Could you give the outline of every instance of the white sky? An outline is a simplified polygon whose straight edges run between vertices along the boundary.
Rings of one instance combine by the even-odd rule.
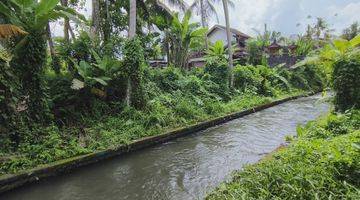
[[[267,23],[269,29],[279,31],[288,36],[290,35],[304,32],[306,25],[314,22],[316,17],[322,17],[339,33],[345,28],[355,21],[360,21],[360,0],[232,0],[235,4],[235,8],[230,8],[230,22],[232,27],[251,35],[255,35],[256,33],[253,29],[261,30],[262,32],[265,23]],[[223,25],[225,24],[221,1],[215,4],[215,6],[218,12],[219,23]],[[61,35],[61,23],[52,23],[52,28],[56,35]],[[87,0],[86,5],[86,11],[80,11],[88,17],[91,15],[91,0]],[[214,16],[210,21],[210,25],[217,23]],[[200,21],[199,17],[195,15],[193,21]],[[194,0],[185,0],[190,5]],[[296,26],[299,22],[301,26]],[[308,19],[309,14],[312,18]]]

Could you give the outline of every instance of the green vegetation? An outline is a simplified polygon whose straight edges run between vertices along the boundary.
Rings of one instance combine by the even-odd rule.
[[[288,79],[281,76],[281,69],[272,69],[261,66],[256,67],[250,66],[237,66],[235,70],[239,71],[243,68],[252,72],[256,75],[247,75],[247,81],[257,83],[262,90],[253,90],[253,86],[248,85],[244,88],[239,86],[232,92],[226,83],[228,67],[219,60],[217,63],[210,61],[206,67],[197,69],[189,72],[185,72],[178,68],[152,69],[144,67],[143,84],[144,97],[139,99],[147,99],[141,110],[137,110],[126,106],[111,96],[111,90],[105,89],[109,101],[85,88],[78,91],[71,90],[72,78],[48,76],[48,81],[51,87],[50,100],[51,98],[56,122],[49,126],[35,124],[31,127],[23,127],[19,132],[24,137],[19,141],[15,141],[10,137],[3,137],[1,141],[1,154],[3,158],[0,174],[14,173],[20,170],[55,161],[61,159],[109,148],[128,143],[139,138],[159,134],[172,129],[192,124],[209,119],[269,102],[276,99],[309,91],[302,88],[298,88],[292,84],[291,79],[293,72],[288,72]],[[236,73],[235,78],[236,82],[240,82],[244,78]],[[107,87],[113,87],[110,79]],[[304,85],[311,81],[304,79]],[[313,85],[314,89],[320,89]]]
[[[266,159],[255,165],[249,166],[234,175],[233,180],[228,183],[222,185],[215,191],[209,195],[206,199],[289,199],[359,199],[360,195],[359,187],[360,165],[360,110],[354,110],[340,115],[332,114],[312,122],[303,127],[298,127],[297,134],[297,138],[285,149],[281,150],[273,155],[270,159]]]
[[[300,88],[322,88],[327,80],[322,77],[327,77],[328,83],[335,91],[334,103],[335,111],[327,116],[309,123],[304,127],[297,127],[297,138],[290,138],[291,142],[289,146],[269,156],[257,164],[245,167],[242,171],[235,173],[231,182],[223,184],[207,196],[207,199],[307,199],[360,199],[360,193],[360,113],[359,109],[360,101],[360,85],[359,81],[360,65],[359,47],[360,43],[359,35],[350,40],[337,39],[312,53],[312,56],[299,63],[292,73],[285,72],[282,77],[291,77],[292,84]],[[247,80],[248,76],[260,77],[246,67],[233,72],[242,78],[238,84],[243,87],[247,86],[258,90],[262,87],[256,79]],[[318,29],[321,30],[320,23]],[[286,86],[282,80],[282,85]],[[264,91],[272,91],[268,89]]]
[[[182,0],[170,0],[172,7],[178,7],[184,13],[174,13],[162,1],[152,0],[106,1],[92,0],[93,8],[92,21],[75,12],[83,4],[83,0],[62,1],[58,0],[10,0],[0,2],[0,133],[0,175],[11,174],[63,159],[128,144],[143,137],[152,136],[246,109],[282,98],[322,90],[330,85],[335,90],[335,110],[346,114],[331,114],[325,118],[298,128],[298,136],[288,148],[276,154],[270,159],[249,167],[235,176],[232,182],[222,186],[207,198],[212,199],[359,199],[359,133],[360,107],[360,55],[359,50],[360,38],[357,24],[344,31],[344,38],[331,41],[331,29],[323,19],[317,18],[316,24],[308,27],[307,33],[291,43],[297,45],[296,56],[312,56],[290,69],[281,65],[271,68],[267,66],[268,46],[275,40],[290,43],[280,32],[266,30],[255,39],[248,41],[240,65],[233,67],[232,45],[230,41],[227,48],[221,41],[209,45],[205,38],[207,19],[215,10],[211,1],[197,0],[189,9]],[[189,69],[189,61],[193,52],[205,54],[206,66]],[[64,37],[52,38],[50,23],[60,19],[64,21]],[[227,40],[231,41],[228,4],[233,5],[231,0],[223,0],[226,24]],[[151,59],[165,58],[169,62],[165,68],[150,68]],[[196,7],[201,11],[202,25],[191,22],[191,10]],[[235,53],[243,54],[242,49],[234,48]]]

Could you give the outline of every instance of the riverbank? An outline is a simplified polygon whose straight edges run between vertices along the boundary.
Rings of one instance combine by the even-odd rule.
[[[16,174],[11,174],[0,176],[0,193],[20,186],[24,184],[33,182],[46,177],[52,176],[72,170],[76,168],[125,153],[133,151],[170,140],[184,135],[193,133],[228,121],[237,118],[277,105],[297,98],[313,94],[315,93],[310,93],[308,94],[285,95],[275,101],[275,99],[270,102],[259,105],[249,109],[243,107],[242,111],[236,112],[232,112],[223,116],[217,117],[200,122],[170,131],[164,132],[160,134],[132,141],[132,142],[108,149],[97,151],[87,154],[66,159],[43,165],[38,166],[32,169],[22,171]],[[268,98],[266,101],[270,101]]]
[[[225,199],[330,199],[359,199],[360,195],[360,183],[358,178],[360,175],[360,153],[359,149],[360,139],[360,112],[357,110],[343,114],[332,114],[309,123],[306,126],[297,128],[297,138],[294,138],[290,145],[286,148],[281,149],[270,158],[263,160],[257,164],[249,166],[240,171],[235,173],[231,181],[221,185],[214,191],[208,195],[206,199],[210,200]]]

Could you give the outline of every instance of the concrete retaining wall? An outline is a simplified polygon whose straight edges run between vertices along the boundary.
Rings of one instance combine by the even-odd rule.
[[[166,142],[173,139],[193,133],[221,124],[225,123],[231,120],[242,117],[261,110],[295,99],[315,94],[316,93],[309,93],[311,94],[295,96],[279,100],[243,111],[234,113],[221,117],[216,118],[190,126],[178,129],[159,135],[143,138],[135,141],[127,145],[122,145],[116,148],[96,152],[71,158],[40,166],[17,174],[5,175],[0,177],[0,193],[11,190],[24,185],[49,177],[58,175],[62,173],[68,172],[76,168],[91,164],[123,154]]]

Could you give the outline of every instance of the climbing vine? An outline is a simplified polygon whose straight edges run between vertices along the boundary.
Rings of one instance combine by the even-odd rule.
[[[21,89],[22,97],[24,100],[25,106],[24,108],[30,120],[35,120],[38,122],[44,122],[49,121],[50,115],[46,92],[46,88],[44,80],[44,71],[46,56],[46,41],[43,31],[34,31],[25,37],[25,44],[22,45],[27,47],[25,48],[19,48],[14,52],[14,56],[11,62],[10,61],[10,66],[17,70],[15,72],[19,78],[21,83]]]
[[[143,82],[144,70],[145,65],[144,64],[144,52],[140,42],[139,38],[136,37],[125,42],[124,53],[124,60],[123,62],[125,66],[126,73],[130,79],[131,91],[130,101],[133,106],[138,109],[143,108],[146,102],[144,92]]]

